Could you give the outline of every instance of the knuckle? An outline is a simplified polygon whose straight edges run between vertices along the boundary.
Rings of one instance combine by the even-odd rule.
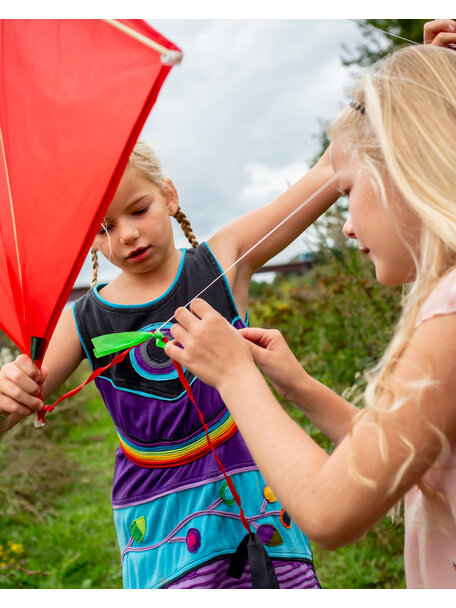
[[[21,389],[18,387],[14,385],[11,390],[11,396],[15,401],[19,401],[21,397],[22,393]]]
[[[19,403],[15,402],[14,401],[10,409],[11,413],[23,413],[24,409]]]
[[[177,308],[177,310],[175,312],[175,316],[177,319],[178,315],[181,318],[185,311],[185,308],[181,306],[182,307]]]
[[[17,367],[15,366],[11,368],[11,369],[9,372],[9,376],[10,380],[15,381],[15,382],[19,381],[22,375],[21,370]]]

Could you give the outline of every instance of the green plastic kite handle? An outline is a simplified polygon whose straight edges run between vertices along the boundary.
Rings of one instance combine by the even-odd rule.
[[[153,334],[149,332],[136,331],[134,332],[122,332],[103,335],[92,339],[95,357],[99,358],[140,344],[150,339]]]
[[[160,331],[150,332],[136,331],[134,332],[122,332],[103,335],[92,339],[95,357],[100,358],[109,354],[127,349],[140,344],[148,340],[152,337],[155,338],[157,347],[165,348],[166,344],[164,340],[164,336]]]

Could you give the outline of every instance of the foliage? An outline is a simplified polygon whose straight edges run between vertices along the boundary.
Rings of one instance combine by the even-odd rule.
[[[114,453],[118,443],[112,424],[94,386],[87,386],[83,393],[60,404],[53,413],[48,415],[46,428],[35,430],[28,420],[14,428],[0,440],[0,499],[3,505],[0,523],[0,546],[4,547],[0,559],[0,588],[121,588],[119,549],[116,542],[110,502],[110,494]],[[84,365],[60,390],[54,398],[78,384],[90,372]]]
[[[385,56],[400,46],[410,44],[408,41],[419,43],[423,43],[423,30],[424,24],[431,19],[364,19],[359,21],[358,25],[365,42],[356,46],[357,55],[344,44],[343,49],[347,56],[342,57],[342,63],[348,67],[355,64],[363,67],[371,65]],[[388,33],[407,39],[405,40],[388,35]],[[379,29],[373,29],[365,26],[371,26]]]

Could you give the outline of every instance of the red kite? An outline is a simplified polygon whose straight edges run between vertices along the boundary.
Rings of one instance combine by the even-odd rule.
[[[129,155],[170,69],[182,56],[180,49],[141,20],[0,20],[0,289],[0,327],[22,351],[40,363],[54,328],[127,163]]]

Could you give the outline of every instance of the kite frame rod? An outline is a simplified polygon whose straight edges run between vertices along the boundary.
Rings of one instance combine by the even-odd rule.
[[[167,48],[154,41],[149,38],[115,19],[103,19],[103,21],[116,28],[122,31],[128,35],[141,42],[150,48],[157,51],[166,56],[168,60],[173,64],[178,64],[182,58],[182,54],[178,51]]]

